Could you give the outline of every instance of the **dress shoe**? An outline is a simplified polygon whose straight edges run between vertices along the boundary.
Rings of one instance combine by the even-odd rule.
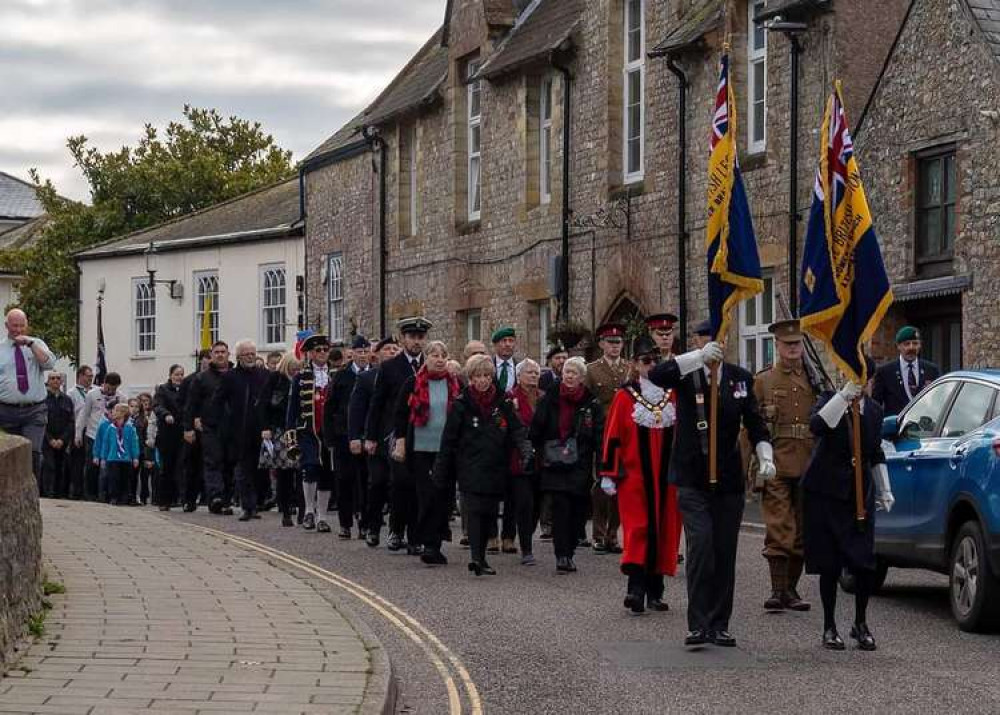
[[[464,548],[469,548],[469,540],[467,536],[463,536],[459,541],[459,545]]]
[[[425,564],[430,565],[447,565],[448,561],[444,554],[440,550],[434,549],[425,549],[423,553],[420,556],[421,561]]]
[[[652,598],[647,600],[647,605],[650,610],[658,612],[664,612],[669,611],[669,606],[666,602],[661,599],[657,598]]]
[[[338,533],[338,538],[342,540],[350,540],[352,537],[351,528],[341,528]]]
[[[409,544],[406,549],[407,555],[414,556],[419,556],[423,554],[424,550],[423,545],[417,544]]]
[[[623,603],[624,607],[629,609],[634,613],[638,614],[645,612],[645,596],[642,592],[636,591],[629,591],[626,596]]]
[[[874,637],[866,623],[862,623],[853,625],[850,636],[856,640],[858,649],[866,651],[873,651],[877,648]]]
[[[562,573],[570,573],[569,559],[565,558],[558,558],[556,564],[556,568],[557,572]]]
[[[242,522],[250,521],[253,517],[253,513],[249,511],[243,511],[241,515],[239,516],[238,520]]]
[[[316,528],[315,517],[313,513],[307,513],[304,517],[302,522],[302,526],[304,530],[311,531]]]
[[[498,554],[500,551],[500,545],[499,540],[495,537],[490,539],[489,540],[487,546],[487,553],[492,554]]]
[[[359,527],[358,532],[358,539],[363,541],[367,539],[368,530],[363,527]]]
[[[605,554],[609,553],[608,549],[604,542],[600,541],[595,541],[593,545],[593,550],[595,554]]]
[[[685,562],[685,558],[684,554],[678,554],[677,561],[679,565],[684,563]]]
[[[795,589],[789,589],[783,596],[783,603],[784,607],[790,610],[798,612],[805,612],[811,610],[811,604],[807,601],[803,600]]]
[[[282,514],[282,519],[281,523],[282,527],[290,527],[294,526],[294,522],[290,514]]]
[[[838,633],[836,627],[826,628],[823,634],[822,643],[824,649],[833,650],[841,651],[845,650],[845,646],[844,642]]]
[[[257,520],[263,519],[260,513],[258,512],[253,512],[251,518]]]
[[[619,544],[615,543],[611,543],[606,545],[607,552],[611,554],[619,554],[623,553],[623,549]]]
[[[191,513],[196,511],[197,507],[198,506],[194,503],[189,502],[184,504],[183,508],[183,512],[187,513]]]
[[[533,566],[537,564],[535,558],[532,553],[527,553],[522,555],[520,562],[522,566]]]
[[[770,597],[765,600],[764,605],[764,610],[775,612],[784,610],[785,606],[785,601],[784,594],[778,591],[773,591]]]
[[[210,513],[217,515],[221,515],[223,508],[223,503],[221,499],[216,498],[210,501],[208,508]]]
[[[513,539],[502,539],[501,549],[502,553],[507,554],[514,554],[518,553],[518,550],[514,543]]]
[[[380,535],[379,531],[371,530],[367,535],[366,540],[366,544],[371,548],[375,548],[379,546],[380,542]]]
[[[321,519],[316,522],[316,529],[318,533],[330,533],[332,530],[329,524],[325,520]]]
[[[713,642],[716,646],[727,647],[735,647],[737,643],[735,637],[731,635],[728,631],[722,630],[714,634]]]
[[[402,550],[405,546],[402,537],[398,534],[394,533],[390,535],[387,545],[388,550],[394,552]]]
[[[490,565],[485,561],[480,564],[481,570],[482,575],[496,575],[497,571]]]
[[[551,541],[553,537],[551,532],[543,530],[539,536],[540,540],[545,541]]]
[[[269,511],[275,508],[276,503],[273,499],[269,499],[265,501],[259,508],[260,511]]]
[[[170,511],[171,506],[167,505],[162,505],[157,509],[162,512]]]
[[[230,516],[234,514],[233,508],[230,506],[223,506],[223,507],[220,513],[223,515]]]
[[[684,643],[685,646],[694,646],[703,645],[708,642],[708,635],[702,629],[696,629],[688,632],[685,638]]]
[[[592,542],[585,537],[578,540],[577,547],[580,548],[592,548]]]
[[[578,571],[577,567],[573,558],[567,559],[567,564],[569,572],[573,573]]]
[[[482,576],[484,572],[482,563],[477,562],[473,561],[468,563],[468,570],[473,573],[477,576]]]

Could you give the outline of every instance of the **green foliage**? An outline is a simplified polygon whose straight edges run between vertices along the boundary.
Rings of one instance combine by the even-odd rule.
[[[66,594],[66,587],[60,582],[53,582],[46,579],[42,583],[43,594],[47,596],[55,594]]]
[[[109,240],[195,211],[287,178],[292,174],[291,153],[280,149],[258,123],[232,117],[225,119],[215,110],[184,106],[182,122],[171,122],[162,133],[148,123],[137,145],[106,153],[93,148],[85,136],[71,137],[66,145],[90,186],[91,206],[61,198],[51,180],[42,180],[34,170],[31,175],[49,219],[36,243],[20,251],[0,252],[0,269],[24,273],[18,305],[26,310],[32,325],[32,333],[44,338],[57,354],[76,359],[78,280],[73,254]]]
[[[30,617],[28,621],[28,630],[31,635],[37,638],[41,638],[45,633],[45,627],[46,611],[42,610],[41,612]]]

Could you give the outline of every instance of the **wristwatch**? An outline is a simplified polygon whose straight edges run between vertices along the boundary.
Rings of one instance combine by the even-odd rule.
[[[28,339],[30,340],[26,341],[25,345],[30,348],[32,347],[35,341],[34,339]]]

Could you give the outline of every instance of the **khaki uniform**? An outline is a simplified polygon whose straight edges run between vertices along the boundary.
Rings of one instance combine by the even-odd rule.
[[[772,581],[776,591],[794,589],[801,574],[803,557],[801,495],[799,488],[799,479],[807,467],[813,449],[813,437],[809,429],[810,416],[815,399],[815,392],[803,367],[789,368],[780,363],[760,373],[754,381],[754,390],[762,414],[770,430],[777,476],[763,484],[762,510],[766,528],[765,544],[763,554],[771,566]]]
[[[616,392],[629,378],[629,364],[621,358],[616,365],[612,365],[603,357],[587,365],[586,386],[600,403],[606,416]],[[618,540],[617,534],[620,523],[617,500],[617,496],[609,497],[600,487],[596,480],[592,489],[592,538],[596,544],[616,545]]]

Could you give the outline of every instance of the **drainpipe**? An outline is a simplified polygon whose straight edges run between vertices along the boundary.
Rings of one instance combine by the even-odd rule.
[[[687,172],[687,138],[686,115],[688,80],[683,70],[677,65],[674,57],[670,56],[667,63],[668,69],[678,78],[678,174],[677,178],[678,192],[677,220],[678,228],[677,254],[678,272],[678,310],[680,321],[680,334],[682,342],[686,346],[688,332],[687,263],[687,244],[689,236],[687,229],[686,214]]]
[[[798,224],[799,220],[797,200],[798,180],[799,101],[799,61],[801,53],[801,45],[796,35],[790,33],[791,60],[789,170],[790,174],[789,189],[788,282],[789,308],[791,317],[798,317]]]
[[[76,322],[77,327],[75,341],[76,365],[77,369],[82,364],[82,308],[83,300],[82,271],[79,260],[76,260],[75,270],[77,281],[77,289]]]
[[[373,151],[377,149],[379,153],[379,163],[377,171],[379,175],[379,209],[378,224],[379,228],[378,273],[377,277],[379,289],[379,315],[378,319],[379,335],[383,337],[387,334],[387,285],[386,287],[388,253],[386,231],[387,179],[387,167],[388,159],[385,141],[375,127],[366,127],[363,133]]]
[[[571,101],[572,75],[570,69],[553,56],[552,66],[562,74],[563,100],[562,210],[562,218],[560,280],[560,294],[559,317],[560,321],[568,321],[570,312],[570,248],[569,244],[571,212],[570,207],[570,151],[571,129]]]

